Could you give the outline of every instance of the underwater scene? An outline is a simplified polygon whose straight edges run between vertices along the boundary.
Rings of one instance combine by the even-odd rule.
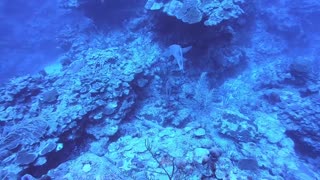
[[[0,180],[320,180],[320,0],[75,0],[0,0]]]

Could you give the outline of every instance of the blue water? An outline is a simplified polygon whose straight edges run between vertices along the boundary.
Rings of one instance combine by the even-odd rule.
[[[105,180],[140,179],[171,180],[254,179],[313,180],[320,179],[320,69],[320,26],[318,20],[320,16],[320,2],[315,0],[288,1],[262,0],[258,1],[240,0],[201,1],[193,0],[62,0],[40,1],[1,0],[0,8],[0,179],[20,179],[24,180],[43,179],[101,179]]]

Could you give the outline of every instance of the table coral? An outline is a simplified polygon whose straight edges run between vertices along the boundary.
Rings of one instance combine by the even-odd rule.
[[[203,21],[205,26],[213,26],[218,24],[225,20],[233,18],[238,18],[244,12],[238,4],[244,3],[244,0],[211,0],[213,1],[206,0],[202,1],[198,0],[172,0],[168,1],[160,0],[148,0],[145,6],[146,9],[155,11],[158,10],[168,15],[169,16],[173,16],[178,19],[185,23],[194,24]]]

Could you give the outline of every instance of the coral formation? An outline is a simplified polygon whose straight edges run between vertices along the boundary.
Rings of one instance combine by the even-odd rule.
[[[218,24],[225,20],[233,18],[237,18],[245,12],[240,8],[240,4],[244,3],[244,0],[207,0],[203,1],[197,0],[174,0],[164,1],[152,0],[148,0],[146,4],[145,3],[145,8],[153,11],[157,10],[162,12],[168,15],[168,16],[172,16],[182,21],[183,22],[191,24],[198,23],[203,21],[204,25],[209,26],[213,26]]]
[[[192,180],[205,179],[320,179],[319,169],[320,145],[320,78],[319,63],[320,35],[316,24],[319,11],[311,6],[319,7],[319,3],[311,1],[292,2],[288,0],[277,1],[213,0],[146,0],[146,4],[138,0],[124,1],[99,0],[95,1],[69,0],[48,1],[44,3],[15,0],[2,0],[0,4],[1,24],[0,35],[1,69],[1,77],[0,100],[0,179],[20,179],[24,180],[47,179],[150,179],[159,180],[188,179]],[[19,66],[27,69],[43,63],[47,65],[29,74],[18,74]],[[40,52],[39,57],[43,62],[38,62],[31,58],[34,52],[25,53],[35,49]],[[59,47],[59,54],[49,52],[50,47]],[[20,64],[21,57],[30,64]],[[16,76],[2,76],[11,71]],[[15,3],[25,3],[21,8]],[[26,19],[26,24],[20,19]],[[54,63],[48,60],[54,58]]]

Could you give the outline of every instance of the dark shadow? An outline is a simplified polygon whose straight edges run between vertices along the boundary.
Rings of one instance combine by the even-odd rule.
[[[80,4],[82,5],[78,8],[85,13],[85,17],[86,16],[93,20],[96,26],[100,27],[101,30],[109,30],[109,29],[117,27],[117,28],[122,27],[124,21],[134,16],[143,10],[144,6],[144,1],[136,0],[129,0],[131,1],[123,0],[119,0],[115,1],[111,0],[88,0],[90,1],[85,1]]]

